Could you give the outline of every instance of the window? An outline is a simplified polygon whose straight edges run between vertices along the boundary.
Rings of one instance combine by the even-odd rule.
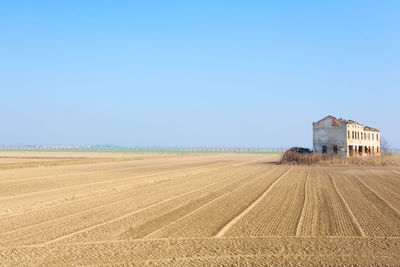
[[[376,138],[377,142],[379,139],[378,138],[378,134],[376,134]]]
[[[366,140],[366,133],[364,133],[364,140]]]
[[[374,140],[374,134],[372,134],[372,140]]]
[[[354,135],[354,131],[352,131],[352,138],[353,140],[355,136]]]
[[[361,133],[357,132],[357,139],[360,139],[360,134]]]
[[[350,139],[350,131],[348,131],[348,139]]]

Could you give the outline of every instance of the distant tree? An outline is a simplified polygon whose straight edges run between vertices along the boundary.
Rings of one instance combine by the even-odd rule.
[[[389,144],[388,143],[386,139],[385,138],[381,138],[381,150],[382,154],[389,154],[390,152]]]

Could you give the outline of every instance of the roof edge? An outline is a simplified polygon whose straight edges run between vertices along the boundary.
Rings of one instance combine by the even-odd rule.
[[[339,119],[331,115],[329,115],[325,117],[316,122],[313,122],[313,125],[319,123],[324,120],[330,118],[337,120],[346,124],[352,124],[356,125],[363,126],[365,130],[369,131],[380,132],[380,130],[363,124],[352,120],[346,120],[342,118],[339,118]]]

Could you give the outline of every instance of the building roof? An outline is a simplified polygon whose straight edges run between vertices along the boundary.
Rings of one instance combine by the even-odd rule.
[[[366,127],[365,125],[364,130],[368,131],[379,132],[381,131],[379,130],[378,129],[367,126]]]
[[[364,126],[364,130],[369,131],[379,132],[381,131],[375,128],[370,127],[355,121],[351,120],[346,120],[342,118],[337,119],[337,118],[331,115],[329,115],[316,122],[317,123],[318,123],[325,120],[329,118],[331,118],[345,124],[352,124],[362,126]]]
[[[325,117],[314,123],[318,123],[323,121],[329,118],[331,118],[335,120],[339,120],[337,118],[331,115],[329,115]]]
[[[361,126],[363,126],[365,125],[352,120],[343,120],[348,124],[353,124]]]

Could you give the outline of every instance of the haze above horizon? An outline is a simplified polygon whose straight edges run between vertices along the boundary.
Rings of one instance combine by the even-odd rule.
[[[392,148],[400,148],[399,100],[400,96],[400,30],[400,1],[282,1],[273,3],[262,1],[112,1],[5,1],[0,4],[2,12],[0,19],[0,75],[2,125],[0,133],[0,144],[13,145],[36,144],[74,144],[79,145],[110,144],[123,146],[208,147],[267,147],[312,146],[312,123],[328,115],[354,120],[381,130],[383,136]]]

